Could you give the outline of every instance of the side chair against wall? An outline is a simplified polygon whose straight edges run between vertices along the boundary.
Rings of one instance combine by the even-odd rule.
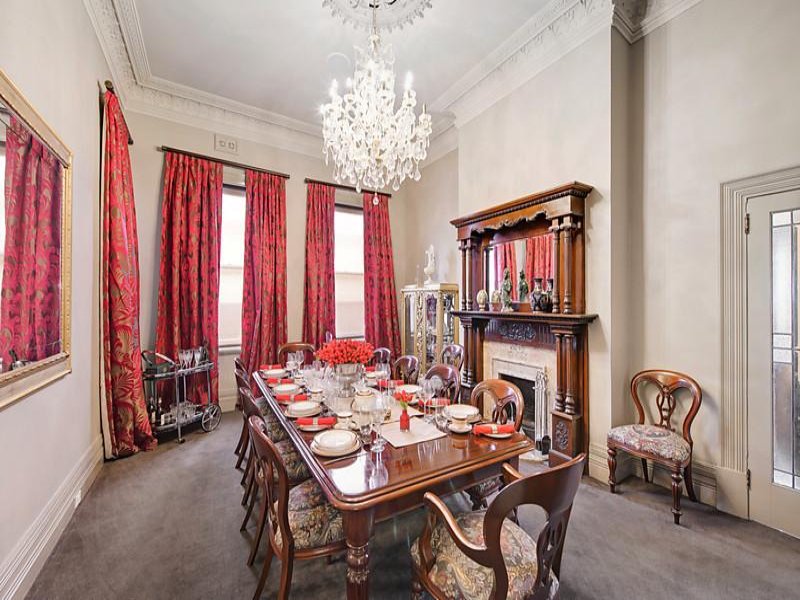
[[[391,360],[392,358],[390,349],[385,347],[374,348],[373,356],[370,364],[374,365],[384,363],[391,365]]]
[[[616,492],[616,474],[617,452],[621,450],[641,459],[645,480],[649,482],[647,460],[666,466],[671,472],[673,503],[672,511],[675,524],[679,524],[681,513],[681,494],[682,472],[689,498],[697,502],[692,480],[692,467],[693,441],[691,435],[691,426],[700,408],[702,400],[702,391],[698,383],[691,377],[679,372],[664,370],[647,370],[636,374],[632,380],[630,390],[638,415],[638,423],[616,427],[610,430],[607,438],[610,493]],[[656,404],[658,424],[645,424],[645,413],[640,394],[642,384],[653,384],[657,387]],[[685,388],[691,397],[691,405],[683,422],[681,433],[677,434],[671,422],[676,406],[676,392]]]
[[[444,346],[441,351],[440,362],[446,364],[450,364],[456,367],[460,372],[463,365],[465,351],[462,345],[453,343]]]
[[[234,360],[235,369],[239,370],[246,374],[247,374],[247,369],[244,364],[241,358],[241,356],[236,356]]]
[[[288,342],[279,347],[277,355],[278,361],[281,365],[285,365],[286,361],[286,357],[288,353],[304,351],[305,364],[313,362],[315,356],[316,348],[312,344],[305,342]]]
[[[417,384],[419,374],[420,362],[417,356],[411,355],[405,355],[398,358],[395,362],[393,367],[392,378],[396,380],[402,379],[406,384]]]
[[[267,434],[276,445],[282,456],[293,485],[308,479],[310,475],[305,463],[300,456],[288,435],[269,407],[262,407],[258,405],[249,389],[243,387],[240,391],[243,398],[244,413],[249,424],[250,417],[258,417],[264,421]],[[255,501],[255,465],[256,459],[248,424],[248,439],[250,446],[250,450],[246,467],[242,482],[246,486],[241,505],[248,505],[248,509],[242,524],[241,530],[245,529]]]
[[[524,405],[523,394],[515,384],[501,379],[486,379],[475,386],[471,392],[470,404],[478,408],[481,416],[486,414],[486,405],[487,399],[492,402],[491,415],[491,422],[501,424],[513,423],[516,431],[520,431],[523,419]],[[465,490],[472,502],[472,509],[476,510],[487,507],[487,498],[502,487],[503,482],[501,477],[497,477],[482,482]]]
[[[573,502],[583,473],[585,454],[581,454],[571,460],[551,469],[525,477],[508,464],[503,465],[506,486],[493,500],[486,511],[469,512],[455,517],[439,497],[429,491],[424,497],[428,518],[422,534],[411,546],[412,566],[412,599],[421,600],[423,589],[436,599],[481,599],[498,600],[507,598],[541,600],[558,598],[561,559]],[[524,504],[538,505],[546,512],[546,520],[536,540],[507,516]]]
[[[290,592],[294,561],[333,556],[346,550],[341,513],[330,504],[316,480],[312,478],[294,487],[290,487],[290,480],[284,457],[276,445],[269,439],[265,423],[256,416],[249,420],[250,435],[253,440],[256,457],[256,482],[261,491],[262,501],[257,533],[248,562],[252,566],[265,528],[268,536],[265,560],[253,600],[260,598],[269,573],[273,555],[281,561],[281,574],[278,596],[278,600],[287,600]]]
[[[429,368],[425,375],[425,380],[433,377],[437,377],[442,381],[443,385],[442,395],[448,399],[450,403],[458,402],[460,395],[461,379],[459,370],[455,366],[447,364],[435,364]]]

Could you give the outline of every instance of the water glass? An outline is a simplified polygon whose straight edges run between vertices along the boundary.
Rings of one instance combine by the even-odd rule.
[[[374,397],[372,404],[372,422],[375,435],[371,447],[372,452],[378,453],[382,452],[385,447],[386,441],[381,434],[381,428],[384,422],[387,408],[387,404],[383,395],[379,394]]]
[[[358,402],[354,404],[353,410],[355,423],[359,429],[362,443],[368,443],[371,441],[372,419],[372,411],[370,406],[364,402]]]
[[[423,418],[425,422],[430,423],[434,420],[433,407],[430,405],[435,395],[434,385],[431,379],[423,379],[421,386],[421,393],[423,408]]]

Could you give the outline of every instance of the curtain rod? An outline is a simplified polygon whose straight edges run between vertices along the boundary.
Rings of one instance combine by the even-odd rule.
[[[305,178],[304,182],[307,184],[309,183],[313,183],[325,185],[340,189],[357,192],[356,188],[348,185],[328,182],[311,178]],[[362,188],[361,193],[379,194],[384,195],[391,198],[392,194],[390,193],[385,193],[378,191],[370,189]]]
[[[160,146],[156,149],[162,152],[172,152],[196,158],[209,160],[215,162],[231,167],[249,170],[278,176],[288,180],[291,175],[283,173],[253,166],[228,160],[179,149],[166,146]]]
[[[113,82],[110,80],[105,80],[104,85],[107,90],[116,95],[116,92],[114,88]],[[128,128],[128,145],[133,145],[134,143],[132,136]],[[123,116],[123,120],[125,120],[124,115]],[[126,130],[127,128],[127,122],[126,124]]]

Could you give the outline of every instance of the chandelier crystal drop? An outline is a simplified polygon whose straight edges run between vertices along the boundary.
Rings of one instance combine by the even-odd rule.
[[[420,179],[419,162],[426,158],[433,124],[424,104],[418,118],[415,112],[417,101],[409,73],[399,108],[395,111],[396,100],[395,87],[394,57],[391,45],[383,45],[376,25],[375,8],[373,8],[373,26],[367,51],[355,46],[356,66],[353,78],[346,81],[344,93],[340,94],[338,82],[334,79],[330,91],[330,102],[322,106],[324,152],[326,164],[332,159],[334,166],[334,177],[338,183],[349,183],[360,192],[363,187],[382,189],[390,185],[396,192],[405,178]]]

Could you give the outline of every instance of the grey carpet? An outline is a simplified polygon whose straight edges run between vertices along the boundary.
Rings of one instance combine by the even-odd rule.
[[[261,563],[250,569],[245,564],[254,525],[246,534],[238,532],[242,516],[240,474],[233,469],[233,447],[239,433],[241,417],[229,414],[215,433],[189,433],[186,444],[163,443],[157,450],[105,465],[44,567],[27,598],[37,599],[207,599],[248,598],[253,594]],[[800,541],[753,523],[744,521],[686,501],[682,526],[673,526],[668,492],[633,480],[621,485],[622,495],[611,496],[605,487],[586,479],[578,493],[568,533],[562,568],[563,599],[639,599],[682,598],[711,599],[800,598]],[[371,553],[371,597],[383,599],[409,598],[409,545],[421,529],[424,515],[418,512],[378,525]],[[344,597],[344,564],[342,558],[329,565],[321,559],[295,564],[292,597],[320,600]],[[541,517],[536,508],[526,508],[520,513],[521,524],[530,532]],[[274,561],[264,597],[274,598],[277,590],[278,562]],[[451,503],[465,506],[458,497]]]

